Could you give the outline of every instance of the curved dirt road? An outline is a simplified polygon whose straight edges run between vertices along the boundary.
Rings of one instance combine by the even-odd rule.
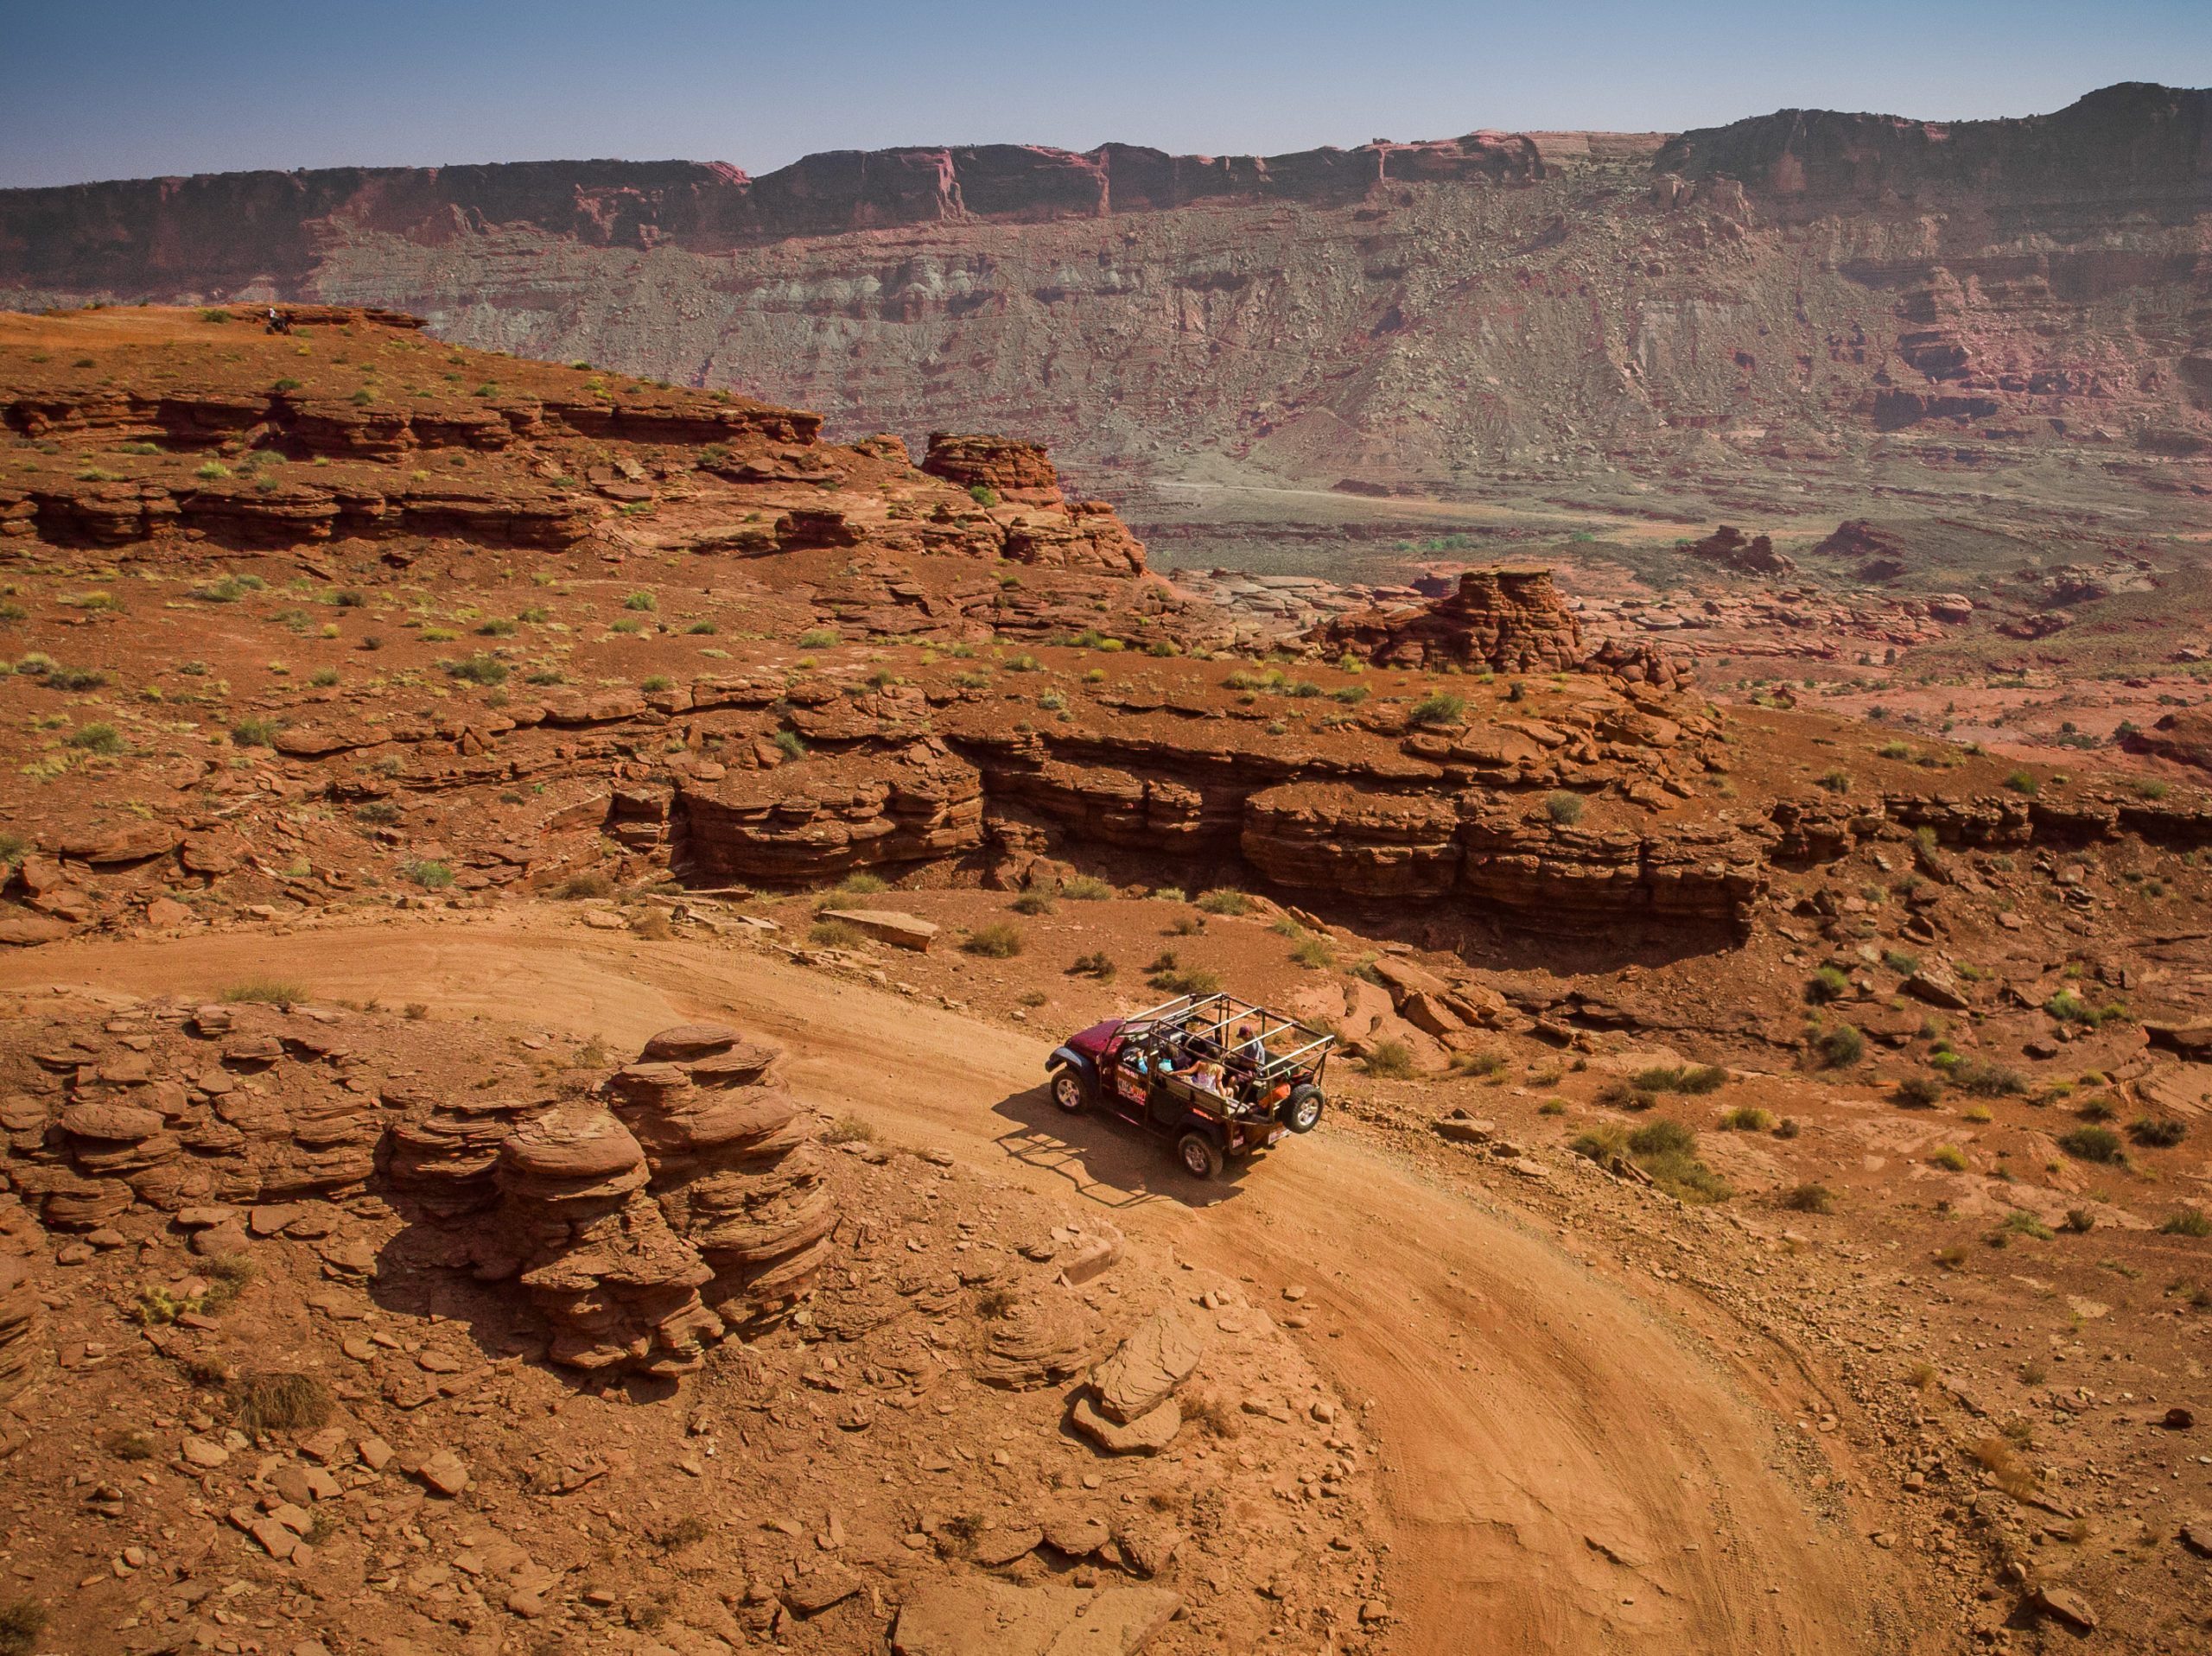
[[[1048,1044],[749,953],[664,942],[643,952],[541,921],[370,927],[277,936],[232,934],[157,943],[66,943],[0,958],[0,988],[68,981],[142,993],[207,992],[249,974],[303,978],[325,999],[429,1000],[446,1017],[479,1013],[634,1044],[668,1023],[722,1013],[788,1044],[798,1090],[831,1112],[856,1108],[894,1130],[1073,1202],[1106,1204],[1123,1230],[1173,1244],[1179,1257],[1255,1283],[1263,1303],[1292,1281],[1308,1286],[1314,1355],[1382,1446],[1382,1506],[1393,1551],[1394,1651],[1855,1653],[1907,1648],[1915,1642],[1857,1537],[1811,1518],[1771,1461],[1776,1424],[1694,1339],[1510,1216],[1431,1187],[1386,1157],[1325,1129],[1224,1186],[1192,1183],[1154,1142],[1102,1120],[1059,1118],[1039,1086]]]

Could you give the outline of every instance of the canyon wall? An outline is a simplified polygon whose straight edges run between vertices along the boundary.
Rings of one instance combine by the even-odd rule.
[[[2001,450],[2077,447],[2182,461],[2212,450],[2212,93],[2136,85],[2108,88],[2048,117],[1955,124],[1793,110],[1685,135],[1500,134],[1262,158],[1183,156],[1112,143],[1083,155],[1020,145],[819,155],[757,180],[721,164],[591,162],[225,175],[0,192],[0,306],[311,300],[413,310],[448,339],[818,408],[838,432],[1007,429],[1047,441],[1077,466],[1225,464],[1251,473],[1420,492],[1473,491],[1515,475],[1711,469],[1714,438],[1777,467],[1853,456],[1913,428]]]

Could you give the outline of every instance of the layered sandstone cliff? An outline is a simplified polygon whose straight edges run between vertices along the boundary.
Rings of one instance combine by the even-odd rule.
[[[839,425],[921,435],[947,422],[1033,433],[1083,463],[1201,452],[1265,473],[1397,489],[1482,488],[1501,460],[1542,474],[1707,465],[1713,433],[1758,463],[1870,455],[1884,435],[1923,427],[2004,447],[2112,445],[2112,453],[2183,459],[2212,443],[2212,338],[2164,321],[2202,308],[2201,225],[2212,206],[2205,92],[2114,86],[2047,117],[1953,124],[1791,110],[1658,143],[1584,135],[1496,135],[1270,157],[1179,157],[1118,144],[1080,155],[1022,145],[819,155],[756,181],[721,164],[600,162],[222,175],[0,193],[0,305],[302,298],[400,307],[455,340],[749,391],[823,409]]]

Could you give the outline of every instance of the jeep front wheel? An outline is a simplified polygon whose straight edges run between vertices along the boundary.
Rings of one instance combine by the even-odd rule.
[[[1089,1101],[1089,1088],[1084,1078],[1071,1068],[1064,1068],[1056,1074],[1052,1085],[1052,1094],[1054,1101],[1064,1112],[1071,1114],[1083,1113]]]
[[[1194,1177],[1200,1180],[1211,1180],[1217,1176],[1224,1165],[1221,1153],[1209,1138],[1192,1131],[1183,1135],[1178,1145],[1178,1152],[1185,1170]]]
[[[1310,1132],[1318,1123],[1323,1109],[1323,1097],[1319,1088],[1311,1085],[1304,1085],[1294,1089],[1284,1105],[1282,1119],[1291,1131],[1300,1133]]]

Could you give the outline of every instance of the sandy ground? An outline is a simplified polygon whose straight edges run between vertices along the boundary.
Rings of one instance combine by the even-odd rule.
[[[1789,1428],[1695,1331],[1592,1272],[1513,1210],[1435,1188],[1385,1155],[1324,1129],[1218,1186],[1189,1182],[1161,1146],[1118,1125],[1058,1114],[1039,1085],[1049,1043],[760,956],[688,944],[599,943],[527,915],[466,924],[368,926],[281,936],[220,934],[179,942],[65,943],[0,959],[0,987],[82,982],[141,993],[207,989],[256,974],[301,979],[321,999],[429,1001],[441,1019],[486,1013],[607,1039],[619,1050],[682,1018],[719,1015],[789,1044],[795,1088],[827,1111],[862,1113],[895,1138],[931,1144],[1074,1204],[1097,1203],[1126,1231],[1172,1244],[1182,1258],[1276,1288],[1306,1285],[1312,1351],[1343,1395],[1359,1404],[1384,1452],[1383,1510],[1393,1558],[1394,1652],[1865,1652],[1911,1647],[1909,1602],[1859,1536],[1812,1517],[1777,1469],[1777,1433]]]

